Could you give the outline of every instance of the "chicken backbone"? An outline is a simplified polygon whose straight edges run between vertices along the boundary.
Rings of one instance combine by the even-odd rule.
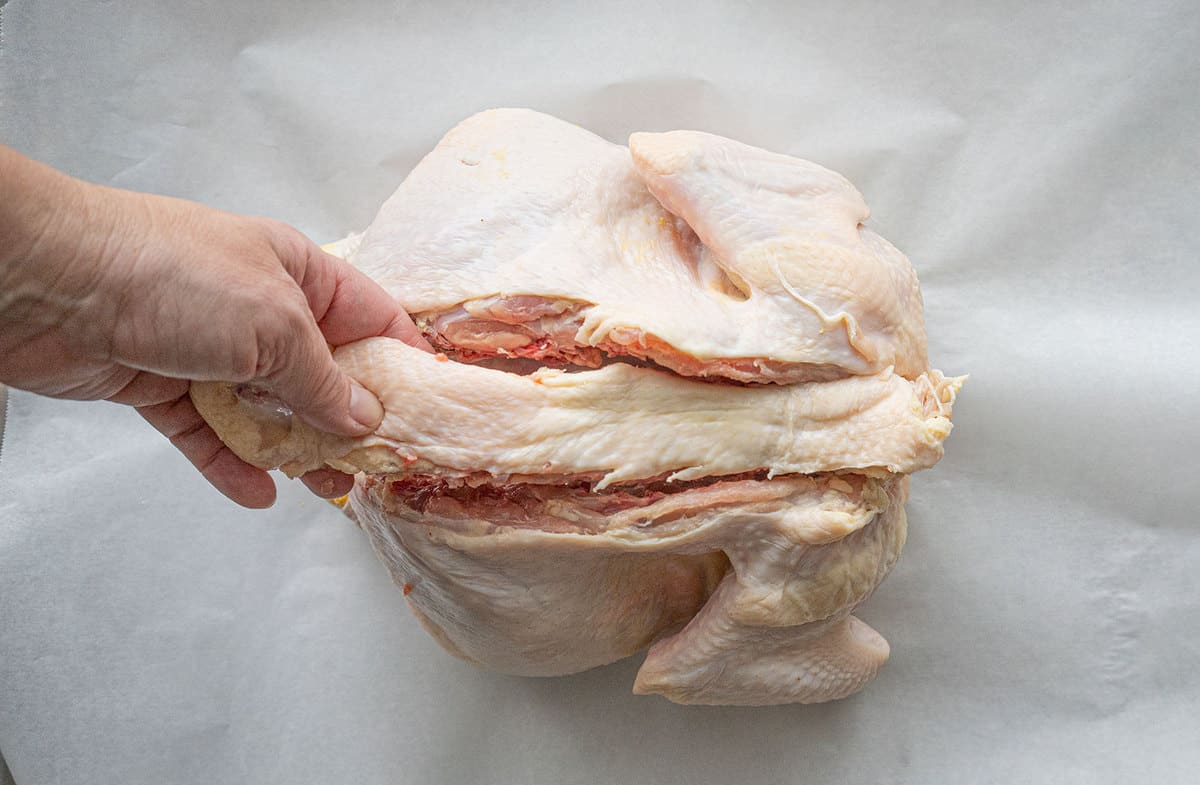
[[[918,280],[906,257],[866,226],[866,202],[846,178],[812,163],[700,132],[634,133],[625,148],[549,116],[526,110],[492,110],[473,116],[449,132],[390,197],[367,229],[332,248],[396,296],[440,354],[381,337],[342,346],[333,354],[341,367],[382,401],[386,416],[373,435],[352,439],[315,431],[253,386],[196,382],[190,393],[198,410],[236,454],[253,464],[295,475],[324,466],[358,474],[348,506],[427,631],[449,652],[480,667],[529,676],[568,675],[649,649],[633,689],[682,703],[755,705],[832,700],[854,693],[874,677],[889,655],[886,640],[851,614],[887,575],[905,542],[908,474],[939,461],[961,380],[929,368]]]

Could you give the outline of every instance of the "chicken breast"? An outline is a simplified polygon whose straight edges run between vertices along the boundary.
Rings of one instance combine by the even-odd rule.
[[[889,367],[910,380],[927,370],[922,304],[916,275],[905,256],[862,225],[869,213],[861,194],[841,176],[815,164],[699,132],[634,133],[628,149],[549,116],[523,110],[495,110],[476,115],[453,129],[407,178],[363,235],[338,249],[395,295],[441,347],[593,365],[609,354],[643,357],[686,375],[711,375],[746,381],[801,381],[880,372]]]
[[[528,676],[558,676],[601,665],[650,647],[633,689],[684,703],[755,705],[832,700],[854,693],[874,677],[889,655],[884,638],[850,614],[884,579],[904,544],[908,474],[938,462],[962,381],[929,368],[918,280],[906,257],[863,225],[868,213],[862,197],[843,177],[814,164],[694,131],[632,135],[628,149],[553,118],[525,110],[492,110],[463,121],[415,168],[367,229],[333,247],[395,295],[442,353],[434,355],[382,337],[339,347],[334,360],[382,401],[386,415],[375,433],[354,439],[317,432],[258,386],[193,383],[191,400],[225,443],[247,462],[295,475],[324,466],[358,474],[348,505],[423,625],[449,652],[481,667]]]

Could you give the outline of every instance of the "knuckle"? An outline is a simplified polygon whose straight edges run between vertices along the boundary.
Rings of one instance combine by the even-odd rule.
[[[273,322],[267,322],[255,331],[255,363],[254,376],[269,380],[275,379],[287,370],[292,354],[288,332],[280,328]]]
[[[286,238],[289,232],[294,231],[290,226],[283,222],[275,219],[259,216],[249,217],[250,223],[256,227],[263,238],[269,241],[273,241]]]
[[[251,381],[259,375],[260,359],[260,352],[256,346],[242,343],[233,347],[230,353],[230,377],[227,381],[240,383]]]
[[[256,318],[255,341],[258,353],[258,373],[265,378],[278,378],[286,374],[311,375],[316,369],[308,366],[313,364],[317,352],[324,349],[315,321],[302,296],[290,293],[280,298],[270,309],[260,309],[259,314]]]
[[[278,258],[285,260],[300,260],[307,257],[309,242],[305,235],[295,228],[283,222],[267,218],[255,219],[266,242]]]

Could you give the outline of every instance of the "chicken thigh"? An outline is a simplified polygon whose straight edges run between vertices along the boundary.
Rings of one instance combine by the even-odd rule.
[[[195,383],[192,401],[222,439],[245,461],[294,475],[326,465],[359,475],[348,505],[425,628],[450,652],[481,667],[529,676],[562,675],[601,665],[650,647],[634,688],[685,703],[762,704],[832,700],[854,693],[873,677],[889,656],[884,639],[850,614],[884,579],[904,544],[908,474],[940,460],[961,378],[948,378],[928,366],[920,293],[913,268],[899,251],[862,225],[868,212],[861,196],[843,177],[814,164],[698,132],[634,133],[627,149],[556,119],[526,110],[492,110],[463,121],[417,166],[365,231],[333,247],[395,295],[442,354],[430,354],[382,337],[338,348],[334,356],[344,370],[381,398],[386,417],[369,437],[348,438],[317,432],[253,385]]]

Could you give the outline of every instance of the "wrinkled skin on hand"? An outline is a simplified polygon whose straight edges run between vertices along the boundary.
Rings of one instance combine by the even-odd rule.
[[[251,381],[271,391],[305,421],[324,431],[347,435],[368,434],[384,413],[376,398],[351,380],[333,362],[329,347],[382,335],[424,346],[406,313],[371,279],[323,251],[298,231],[280,222],[230,214],[186,201],[95,186],[67,177],[0,147],[0,290],[0,382],[40,394],[79,400],[107,400],[130,405],[173,442],[216,488],[246,507],[266,507],[274,501],[274,484],[266,473],[236,458],[199,417],[186,394],[191,380]],[[328,469],[307,474],[304,482],[321,496],[337,496],[350,489],[352,478]]]

